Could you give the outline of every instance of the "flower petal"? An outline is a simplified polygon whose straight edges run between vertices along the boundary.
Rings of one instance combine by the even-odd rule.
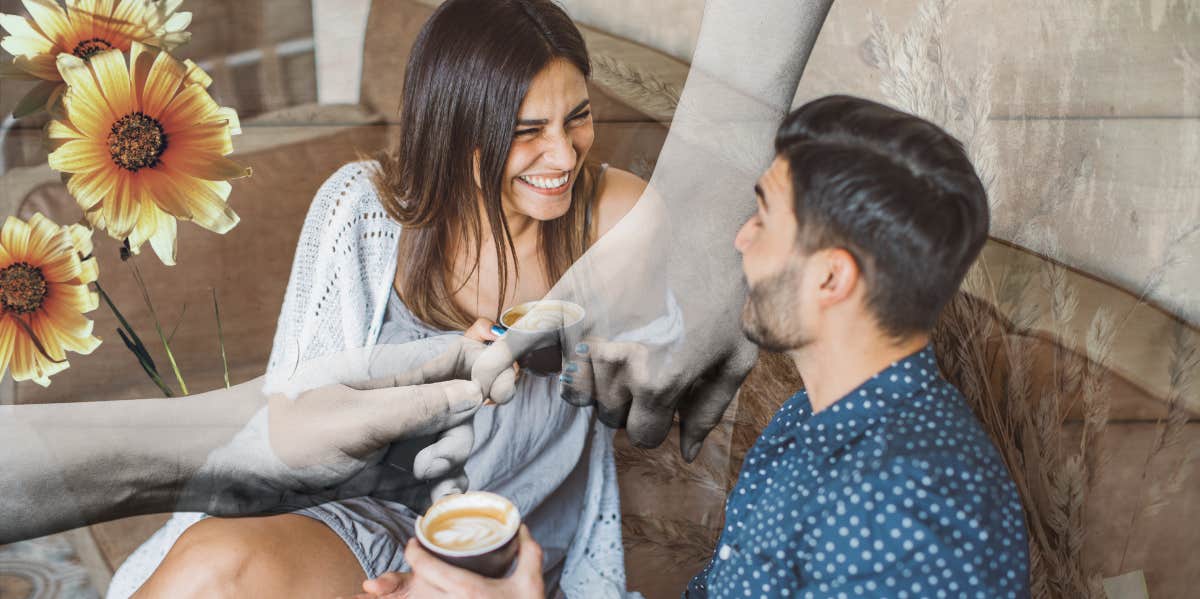
[[[48,156],[48,165],[55,170],[68,173],[82,173],[96,170],[116,168],[111,159],[106,149],[92,139],[78,139],[68,141]]]
[[[211,97],[206,90],[197,84],[185,85],[164,109],[160,116],[165,131],[170,133],[204,121],[218,111],[220,107]]]
[[[150,239],[151,247],[164,265],[172,265],[176,264],[177,248],[177,222],[173,216],[161,210],[155,210],[158,221],[155,234]]]
[[[37,78],[49,81],[62,81],[61,75],[58,71],[57,64],[54,54],[41,54],[34,56],[17,56],[12,63],[17,67],[27,72]]]
[[[53,44],[44,38],[38,37],[17,36],[8,36],[0,40],[0,47],[14,56],[33,56],[41,54],[48,54],[52,52],[54,48]]]
[[[43,34],[60,47],[66,47],[71,28],[65,10],[53,0],[22,0],[24,7]]]
[[[239,221],[238,217],[227,204],[226,200],[232,188],[227,181],[208,181],[188,176],[164,164],[159,166],[174,183],[195,223],[211,231],[222,234],[233,228]]]
[[[117,182],[119,174],[114,167],[79,173],[71,175],[67,182],[68,190],[80,205],[82,209],[86,211],[90,210],[110,194]]]
[[[16,341],[16,336],[17,326],[12,320],[11,316],[5,315],[0,317],[0,374],[7,370],[13,355]]]
[[[77,253],[84,256],[90,256],[93,252],[92,231],[83,225],[73,224],[66,227],[68,234]]]
[[[86,135],[70,125],[67,121],[57,120],[50,120],[45,127],[45,132],[48,139],[55,140],[62,140],[64,141],[76,139],[85,139]]]
[[[15,261],[25,261],[28,255],[30,228],[27,223],[14,216],[9,216],[0,230],[0,242]]]
[[[164,161],[166,154],[181,151],[191,153],[216,154],[222,156],[232,153],[233,149],[232,139],[229,133],[228,126],[223,123],[211,123],[207,124],[195,125],[168,134],[170,136],[167,150],[164,154]]]
[[[85,61],[69,54],[59,54],[57,60],[59,72],[70,87],[67,93],[68,99],[74,98],[75,102],[68,107],[68,111],[74,111],[81,114],[96,115],[101,122],[106,121],[109,126],[121,115],[116,114],[111,110],[109,102],[96,80],[93,72]]]
[[[92,56],[90,63],[100,87],[104,94],[114,115],[119,116],[131,113],[136,110],[133,100],[132,88],[128,69],[120,50],[108,50]]]
[[[171,165],[186,174],[201,179],[212,181],[221,181],[249,176],[252,170],[226,158],[220,156],[189,152],[179,152],[172,158]]]
[[[120,173],[114,190],[105,200],[102,207],[104,221],[107,231],[114,239],[121,240],[128,238],[137,222],[141,207],[140,198],[135,195],[133,177],[126,173]]]
[[[155,59],[147,78],[140,100],[140,104],[143,112],[150,116],[155,117],[159,116],[174,96],[185,74],[184,66],[165,52],[159,52]]]
[[[45,39],[47,44],[52,47],[52,42],[45,36],[25,17],[20,15],[0,13],[0,27],[3,27],[11,36],[18,36]]]

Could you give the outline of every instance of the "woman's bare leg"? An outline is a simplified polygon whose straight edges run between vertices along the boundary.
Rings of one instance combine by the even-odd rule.
[[[189,528],[174,545],[158,568],[135,595],[135,599],[203,597],[283,597],[296,598],[317,597],[322,599],[357,594],[366,575],[355,557],[339,536],[323,523],[305,516],[286,514],[276,516],[241,518],[208,518]]]

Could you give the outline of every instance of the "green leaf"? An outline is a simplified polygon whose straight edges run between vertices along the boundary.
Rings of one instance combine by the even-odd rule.
[[[212,288],[213,305],[216,318],[218,338],[223,368],[224,380],[226,388],[231,388],[228,363],[223,339],[222,326],[218,301],[217,298],[216,289]]]

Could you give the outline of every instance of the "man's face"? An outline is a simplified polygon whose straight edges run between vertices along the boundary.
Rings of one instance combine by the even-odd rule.
[[[800,295],[805,276],[805,260],[797,243],[799,228],[794,211],[792,178],[786,160],[777,157],[756,184],[757,211],[740,229],[735,239],[735,247],[742,255],[742,264],[749,291],[742,315],[743,331],[752,342],[771,351],[785,351],[799,348],[812,341],[805,325],[810,319],[804,315]]]

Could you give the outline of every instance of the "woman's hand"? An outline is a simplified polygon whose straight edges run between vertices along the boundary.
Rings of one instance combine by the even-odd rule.
[[[375,579],[363,582],[364,593],[354,599],[421,599],[429,597],[452,597],[466,599],[537,599],[544,597],[544,585],[542,577],[542,549],[532,537],[527,527],[522,525],[519,534],[519,547],[516,568],[508,577],[499,579],[486,578],[466,570],[449,565],[427,551],[414,539],[409,541],[405,551],[405,558],[412,568],[412,573],[388,572]]]
[[[489,319],[480,317],[463,333],[466,338],[482,343],[492,342],[496,340],[500,337],[491,330],[495,323]]]

